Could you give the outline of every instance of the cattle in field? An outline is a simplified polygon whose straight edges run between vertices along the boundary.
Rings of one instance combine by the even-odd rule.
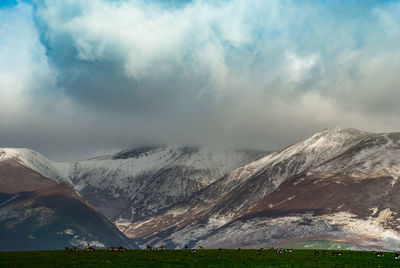
[[[119,249],[116,247],[109,247],[108,250],[111,251],[116,251]]]
[[[152,246],[148,245],[146,245],[146,249],[148,250],[152,250],[154,248]]]
[[[317,251],[315,251],[314,254],[314,256],[319,256],[320,253]]]
[[[285,249],[285,252],[292,253],[293,251],[293,249]]]
[[[87,249],[86,247],[85,251],[91,252],[95,250],[93,247],[92,248],[88,242],[87,245]]]
[[[65,252],[69,252],[70,251],[69,247],[65,247]]]
[[[276,251],[276,253],[281,254],[283,253],[283,248],[277,248]]]
[[[400,252],[396,252],[394,258],[396,259],[394,260],[399,260],[400,258]]]
[[[128,250],[124,247],[120,246],[118,249],[118,251],[125,251]]]
[[[376,252],[376,256],[379,258],[380,258],[384,257],[384,253],[382,252]]]
[[[74,252],[80,250],[78,249],[79,248],[73,247],[69,249],[70,252]]]
[[[342,252],[338,252],[332,251],[332,256],[341,256],[342,254]]]
[[[197,247],[201,250],[204,250],[204,247],[200,246]]]

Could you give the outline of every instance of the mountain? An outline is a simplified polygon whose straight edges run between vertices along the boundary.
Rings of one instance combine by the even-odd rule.
[[[177,247],[181,247],[186,244],[193,246],[200,245],[207,247],[261,247],[301,243],[306,241],[323,240],[335,241],[350,244],[357,248],[377,248],[400,249],[400,198],[398,194],[400,187],[398,179],[400,172],[400,133],[382,134],[369,133],[351,129],[335,128],[326,130],[280,151],[275,152],[232,171],[194,194],[190,198],[159,214],[131,224],[124,233],[142,243],[162,243]]]
[[[44,188],[51,192],[52,187],[72,187],[75,191],[75,200],[87,200],[112,222],[127,236],[141,247],[147,244],[180,248],[185,245],[218,248],[288,246],[309,247],[316,244],[320,245],[360,249],[377,249],[400,250],[400,244],[400,180],[400,133],[371,133],[345,128],[335,128],[325,130],[279,151],[267,152],[252,150],[231,150],[170,146],[147,146],[126,150],[114,155],[64,163],[56,163],[33,151],[25,149],[0,149],[0,163],[4,163],[4,154],[18,159],[14,164],[19,166],[11,171],[0,167],[1,188],[11,192],[29,192],[29,196],[3,193],[0,207],[17,202],[21,198],[39,198]],[[19,179],[18,188],[11,177],[5,181],[2,169]],[[11,216],[3,216],[4,222]]]
[[[116,227],[85,200],[79,197],[73,189],[65,183],[59,183],[40,174],[26,166],[23,159],[18,157],[18,152],[11,149],[0,149],[0,250],[31,250],[62,249],[66,246],[85,247],[88,241],[93,246],[102,248],[112,245],[120,245],[131,248],[136,246],[120,232]]]
[[[71,165],[70,177],[77,191],[82,196],[93,204],[108,218],[117,223],[120,228],[127,224],[155,214],[187,198],[193,193],[205,187],[230,171],[252,161],[265,154],[261,151],[239,150],[220,150],[204,148],[165,146],[152,146],[148,147],[142,147],[124,151],[110,157],[104,157],[83,161],[76,162]]]
[[[61,163],[51,161],[37,152],[27,149],[17,149],[9,150],[8,154],[17,155],[26,166],[45,176],[60,182],[64,182],[72,186],[79,195],[88,201],[110,220],[114,222],[122,230],[132,222],[158,213],[175,204],[184,200],[197,191],[205,187],[230,171],[267,154],[267,152],[259,150],[234,150],[219,148],[204,148],[184,146],[144,146],[122,151],[114,155],[98,157],[86,160]]]

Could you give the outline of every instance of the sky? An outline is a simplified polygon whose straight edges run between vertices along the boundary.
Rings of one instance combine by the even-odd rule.
[[[192,1],[98,0],[48,0],[18,1],[0,0],[0,147],[26,147],[36,150],[53,159],[60,161],[84,158],[142,144],[187,144],[254,148],[271,150],[285,147],[324,129],[338,126],[376,132],[400,131],[400,1],[344,0],[332,1],[290,0],[196,0]]]

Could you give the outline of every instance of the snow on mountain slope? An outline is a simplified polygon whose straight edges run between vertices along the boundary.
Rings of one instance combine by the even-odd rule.
[[[278,245],[313,240],[329,240],[350,243],[359,247],[371,247],[391,249],[400,249],[400,194],[400,180],[400,133],[378,134],[343,128],[336,128],[323,131],[282,150],[268,154],[260,151],[230,150],[168,146],[149,146],[126,150],[114,155],[67,163],[54,163],[28,152],[16,152],[24,164],[42,172],[57,180],[70,182],[82,197],[88,200],[119,227],[127,236],[135,239],[140,244],[166,244],[177,247],[203,245],[211,247],[234,247]],[[0,161],[6,157],[0,150]]]
[[[67,183],[59,183],[40,174],[27,166],[20,158],[21,154],[16,151],[7,150],[8,156],[5,155],[5,150],[1,152],[0,169],[0,250],[29,250],[62,249],[66,246],[85,246],[87,241],[98,247],[106,247],[106,245],[123,245],[127,247],[136,247],[116,227],[85,200],[78,196],[74,190]]]
[[[353,147],[344,154],[338,156],[319,168],[315,169],[315,172],[324,173],[328,172],[330,170],[341,170],[345,171],[350,170],[354,176],[362,176],[367,174],[371,175],[373,173],[377,175],[389,174],[394,176],[396,179],[400,174],[400,133],[391,133],[389,134],[383,134],[371,135],[360,143]],[[345,158],[349,161],[344,161]]]
[[[62,163],[51,161],[41,154],[35,151],[29,149],[23,148],[0,148],[0,162],[8,159],[15,158],[22,164],[27,167],[37,172],[45,177],[50,178],[58,182],[63,182],[72,183],[69,179],[69,165],[66,163]]]
[[[400,237],[399,233],[393,230],[384,228],[379,220],[379,216],[366,219],[359,219],[356,215],[346,212],[340,212],[327,215],[315,215],[309,212],[301,214],[284,215],[273,217],[257,217],[250,219],[240,219],[224,226],[216,232],[197,241],[195,245],[200,245],[204,247],[211,248],[228,247],[232,248],[239,247],[247,247],[256,248],[270,246],[278,247],[287,244],[309,241],[334,241],[344,243],[351,245],[353,249],[360,250],[370,249],[380,250],[385,249],[396,250],[400,250]],[[380,218],[384,215],[385,211],[380,214]]]
[[[296,174],[303,172],[312,167],[316,167],[329,160],[339,155],[367,137],[376,135],[356,130],[341,128],[334,128],[316,134],[305,140],[295,144],[280,151],[272,153],[255,161],[241,167],[231,172],[222,178],[209,185],[201,191],[197,193],[195,197],[190,200],[186,201],[178,207],[144,224],[139,223],[140,229],[134,223],[128,231],[128,235],[133,237],[147,234],[146,229],[153,233],[151,226],[155,224],[169,226],[172,224],[179,224],[183,221],[187,221],[189,216],[187,212],[192,212],[189,218],[197,219],[202,215],[214,215],[208,220],[220,226],[239,216],[250,208],[257,201],[263,198],[274,190],[286,179]]]
[[[121,223],[139,219],[151,215],[176,203],[188,197],[194,192],[203,188],[230,171],[238,167],[254,160],[265,153],[261,151],[216,149],[187,147],[165,146],[153,146],[151,147],[142,147],[124,151],[113,156],[75,162],[71,163],[70,177],[78,192],[96,206],[109,218]]]
[[[122,229],[124,224],[151,215],[184,199],[194,192],[205,187],[230,171],[254,160],[267,153],[257,150],[235,150],[208,148],[201,148],[182,146],[146,146],[123,151],[111,156],[104,156],[86,160],[61,163],[50,161],[42,155],[29,149],[10,149],[6,148],[0,149],[0,160],[13,157],[18,158],[21,163],[46,177],[53,179],[59,182],[66,182],[73,186],[78,193],[96,207],[108,218],[119,223]]]
[[[327,214],[349,212],[339,227],[336,223],[328,226],[328,229],[339,229],[338,235],[351,234],[349,224],[353,222],[351,217],[356,217],[358,221],[367,223],[374,209],[378,214],[386,209],[395,212],[390,220],[377,224],[382,228],[397,234],[392,236],[395,242],[398,236],[396,223],[399,219],[396,215],[400,202],[400,198],[395,193],[400,186],[397,181],[399,168],[400,144],[400,134],[378,134],[363,132],[351,129],[335,128],[318,133],[307,139],[278,152],[273,153],[233,171],[195,194],[189,199],[159,215],[132,224],[124,233],[131,237],[142,239],[143,243],[169,243],[178,247],[188,243],[193,245],[200,241],[209,241],[209,245],[216,245],[218,234],[224,230],[228,232],[232,222],[243,218],[243,222],[252,215],[257,218],[267,216],[268,220],[293,215],[300,216],[306,212]],[[321,236],[316,225],[320,221],[316,220],[308,230],[307,236]],[[284,231],[276,234],[284,240]],[[380,235],[370,239],[383,240]],[[232,235],[225,238],[226,240],[234,239]],[[241,246],[236,243],[231,242],[231,246]],[[246,243],[245,234],[242,243]],[[243,234],[247,233],[244,227]],[[361,177],[366,181],[360,181]]]

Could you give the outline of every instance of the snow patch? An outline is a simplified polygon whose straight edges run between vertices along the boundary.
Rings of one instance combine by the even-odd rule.
[[[70,239],[70,244],[76,247],[80,246],[85,247],[87,247],[88,242],[90,246],[95,247],[101,248],[105,248],[105,245],[101,242],[94,240],[90,240],[92,241],[81,239],[75,238],[71,240]]]

